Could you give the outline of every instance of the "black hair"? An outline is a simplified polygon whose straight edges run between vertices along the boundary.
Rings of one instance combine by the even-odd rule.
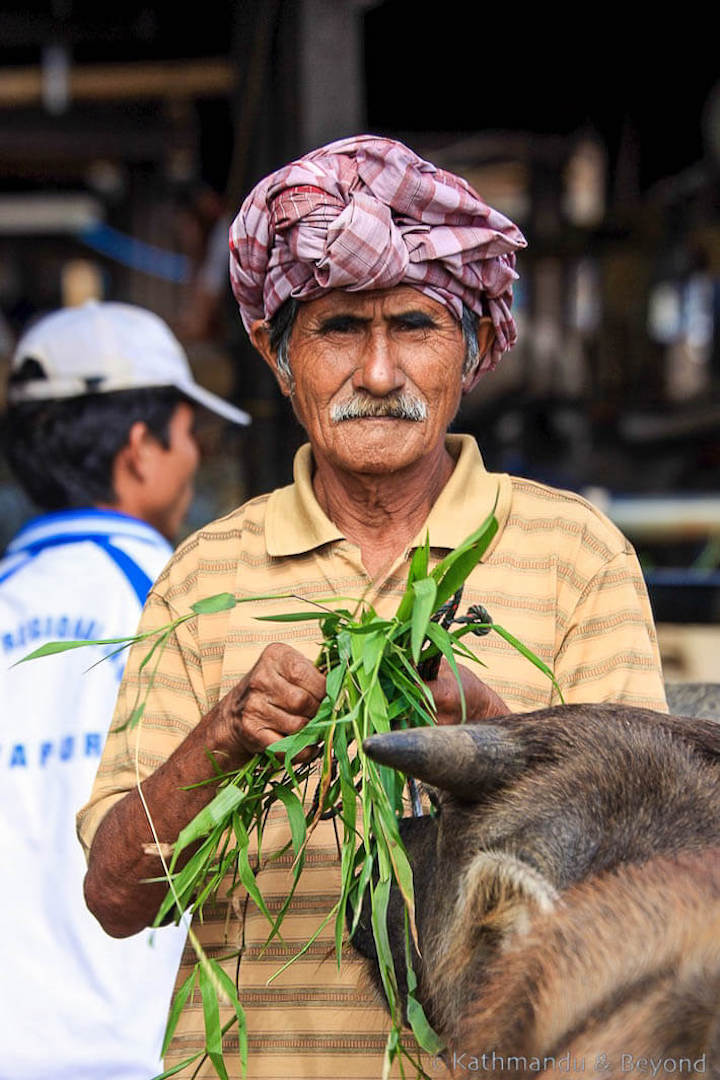
[[[299,303],[295,298],[289,297],[268,321],[269,333],[269,344],[277,359],[278,369],[288,379],[292,382],[292,375],[289,362],[289,341],[299,309]]]
[[[186,398],[174,387],[147,387],[61,399],[17,403],[7,408],[2,439],[4,454],[19,484],[40,509],[49,511],[92,506],[98,503],[113,503],[116,496],[112,483],[113,466],[116,455],[127,443],[132,425],[143,420],[150,432],[166,449],[169,445],[169,426],[177,405]],[[20,373],[27,378],[36,378],[28,371]],[[22,381],[16,377],[10,382]]]

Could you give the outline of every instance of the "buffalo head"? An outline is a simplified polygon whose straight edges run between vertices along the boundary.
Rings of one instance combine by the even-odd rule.
[[[397,732],[370,737],[364,747],[373,759],[419,779],[432,788],[436,815],[402,820],[400,830],[413,866],[419,947],[413,960],[427,1016],[452,1052],[525,1046],[552,1050],[572,1044],[571,1026],[583,1025],[628,979],[653,980],[655,971],[646,948],[649,931],[662,942],[676,940],[678,957],[702,923],[717,919],[718,956],[708,982],[720,989],[720,726],[708,720],[673,717],[645,710],[608,705],[575,705],[510,716],[488,723]],[[392,897],[389,926],[397,974],[403,985],[403,917],[400,897]],[[670,933],[682,902],[668,885],[675,877],[685,897],[695,884],[702,895],[685,920],[679,937]],[[558,998],[542,998],[550,973],[572,965],[580,954],[584,958]],[[603,1004],[592,994],[593,972],[601,970],[610,941],[618,955],[602,985]],[[364,922],[353,941],[371,959],[375,948]],[[584,1000],[579,1012],[567,1009],[566,995]],[[655,1038],[646,1026],[633,1047]],[[622,960],[625,953],[633,956],[630,975]],[[666,1003],[652,1014],[665,1017]],[[602,941],[601,957],[592,951]]]

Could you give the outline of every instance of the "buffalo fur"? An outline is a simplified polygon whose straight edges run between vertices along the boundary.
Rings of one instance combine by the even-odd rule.
[[[446,786],[435,792],[438,816],[404,820],[400,827],[414,869],[419,952],[414,959],[421,999],[460,1076],[484,1053],[498,1055],[490,1071],[502,1071],[509,1054],[513,1075],[536,1074],[544,1058],[547,1072],[567,1053],[587,1059],[589,1072],[596,1057],[605,1054],[605,1075],[621,1074],[624,1054],[666,1061],[692,1061],[704,1075],[720,1077],[720,726],[708,720],[673,717],[641,709],[581,704],[508,717],[477,727],[478,755],[489,744],[498,768],[474,788],[466,766],[468,728],[420,732],[432,742],[432,751],[402,762],[395,757],[418,733],[395,732],[367,742],[368,753],[432,783],[434,760]],[[390,937],[402,986],[402,905],[396,895],[389,906]],[[455,792],[446,777],[458,739],[466,740],[455,767],[459,777]],[[355,940],[362,953],[373,956],[372,940],[362,925]]]

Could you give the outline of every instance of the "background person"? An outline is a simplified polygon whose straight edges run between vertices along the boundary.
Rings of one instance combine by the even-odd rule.
[[[160,1070],[159,1052],[170,994],[186,932],[173,927],[120,942],[107,936],[86,909],[82,894],[83,861],[75,839],[74,817],[90,791],[112,710],[126,654],[86,669],[111,649],[82,650],[14,668],[9,667],[47,640],[111,638],[133,633],[149,586],[171,554],[171,546],[191,499],[199,453],[193,433],[196,400],[241,423],[246,417],[194,384],[184,352],[163,322],[150,312],[124,304],[107,303],[62,310],[41,320],[20,340],[12,361],[4,435],[5,452],[18,482],[43,513],[23,526],[0,563],[0,693],[3,703],[0,742],[0,858],[7,871],[0,901],[0,920],[5,930],[4,975],[0,983],[1,1077],[10,1080],[147,1080]]]
[[[464,587],[463,606],[479,603],[552,666],[568,702],[605,700],[666,709],[652,619],[638,563],[624,536],[582,498],[518,478],[487,473],[473,438],[446,434],[462,398],[516,340],[511,308],[516,251],[526,243],[516,225],[486,205],[464,180],[434,167],[394,140],[362,136],[326,146],[268,176],[248,196],[231,230],[231,274],[244,323],[309,435],[295,460],[294,484],[250,501],[184,543],[151,592],[141,626],[157,628],[204,596],[226,591],[239,595],[296,593],[301,599],[244,603],[225,613],[200,616],[180,626],[146,706],[147,725],[140,736],[143,784],[160,839],[168,843],[212,795],[212,786],[186,790],[186,784],[213,776],[208,750],[227,768],[238,767],[255,752],[307,723],[321,703],[326,683],[313,664],[318,652],[316,624],[259,624],[256,617],[290,611],[330,596],[363,596],[384,618],[393,615],[404,591],[411,551],[429,535],[433,562],[466,538],[495,506],[499,533]],[[307,952],[268,986],[268,978],[305,943],[338,897],[340,870],[332,822],[324,821],[312,835],[300,885],[283,923],[283,941],[263,952],[268,922],[239,889],[197,930],[212,955],[242,949],[226,968],[237,979],[249,1026],[249,1077],[379,1080],[389,1018],[363,981],[362,964],[349,949],[338,974],[330,925]],[[80,816],[80,835],[90,854],[85,895],[108,931],[122,937],[151,922],[166,889],[142,881],[159,873],[159,861],[142,847],[152,838],[133,785],[137,734],[116,728],[109,738],[90,801]],[[557,700],[549,680],[495,635],[464,640],[488,663],[482,679],[462,668],[469,717],[476,719],[547,706]],[[270,860],[290,844],[285,813],[278,809],[265,824],[259,888],[277,906],[289,887],[292,854]],[[183,1017],[168,1061],[178,1062],[203,1046],[201,1009],[192,1008]],[[462,711],[455,681],[444,669],[430,685],[442,723],[458,722]],[[133,650],[118,701],[117,723],[123,723],[142,684],[143,644]],[[230,1052],[227,1064],[239,1076],[239,1058]],[[210,1062],[192,1075],[214,1075]]]

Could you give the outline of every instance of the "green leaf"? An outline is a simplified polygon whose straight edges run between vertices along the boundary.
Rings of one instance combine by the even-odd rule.
[[[492,510],[480,527],[468,536],[462,543],[435,566],[431,575],[438,585],[437,605],[441,605],[446,602],[464,582],[473,568],[479,562],[498,530],[498,523],[494,513],[499,494],[498,490]],[[455,570],[455,564],[460,561],[461,565]]]
[[[414,930],[414,917],[415,909],[414,900],[413,877],[411,868],[404,848],[397,832],[397,827],[394,817],[392,823],[392,829],[387,831],[386,835],[389,853],[393,868],[395,880],[402,895]]]
[[[338,697],[342,686],[346,671],[346,665],[338,665],[331,670],[327,675],[326,680],[326,697],[334,704]]]
[[[405,912],[405,956],[406,962],[407,996],[406,1009],[408,1022],[419,1045],[427,1054],[438,1055],[444,1048],[443,1044],[429,1023],[423,1009],[416,996],[417,984],[417,978],[412,964],[409,925],[408,916]]]
[[[411,650],[413,661],[417,664],[426,634],[427,628],[436,605],[437,587],[435,581],[431,578],[425,578],[412,584],[414,599],[411,618]]]
[[[210,958],[209,962],[219,982],[235,1012],[238,1024],[238,1037],[242,1071],[242,1076],[246,1075],[248,1060],[248,1040],[245,1013],[237,994],[237,988],[230,977],[215,959]],[[223,1030],[227,1030],[227,1026]]]
[[[398,819],[403,811],[403,776],[388,767],[378,767],[364,757],[359,744],[373,730],[434,724],[434,701],[412,662],[441,653],[459,680],[458,656],[480,660],[460,641],[468,626],[450,633],[432,621],[432,613],[456,592],[483,556],[498,528],[494,513],[428,575],[430,555],[429,535],[412,555],[406,588],[395,619],[380,619],[365,599],[353,600],[353,611],[335,607],[346,597],[334,597],[309,611],[305,598],[290,593],[237,598],[226,592],[197,602],[189,612],[162,628],[133,639],[117,639],[117,643],[153,637],[154,643],[141,660],[141,670],[155,657],[148,682],[152,685],[161,651],[178,625],[198,614],[230,609],[241,603],[261,600],[291,600],[296,611],[259,617],[259,621],[293,624],[316,621],[323,640],[316,666],[326,673],[326,694],[315,717],[303,729],[279,741],[240,769],[223,772],[202,783],[222,784],[212,802],[180,834],[170,867],[177,903],[169,892],[157,916],[189,907],[201,919],[204,904],[231,880],[230,891],[242,887],[271,926],[266,947],[279,933],[304,867],[308,836],[324,809],[339,809],[340,895],[313,935],[269,981],[279,976],[297,957],[304,955],[332,919],[339,964],[347,922],[356,930],[364,895],[368,899],[381,976],[394,1023],[387,1043],[389,1056],[416,1064],[401,1040],[402,1013],[387,926],[387,912],[391,886],[396,883],[406,904],[407,1018],[421,1047],[432,1053],[440,1048],[416,995],[417,980],[409,962],[410,928],[413,932],[413,874],[398,832]],[[247,1031],[237,988],[224,970],[197,946],[200,969],[182,985],[169,1020],[168,1041],[199,980],[209,1055],[220,1079],[227,1075],[222,1056],[222,1035],[237,1023],[243,1073],[247,1063]],[[257,866],[270,864],[291,849],[295,853],[290,886],[284,890],[283,903],[270,914],[255,876]],[[299,750],[325,738],[318,813],[304,814],[302,793],[312,767],[293,763]],[[289,840],[263,856],[263,831],[266,812],[275,801],[283,804],[288,818]],[[552,678],[549,668],[502,627],[491,627]],[[176,858],[183,845],[200,842],[180,872],[174,872]],[[220,1028],[220,1002],[229,998],[235,1015]],[[131,723],[140,720],[144,703],[138,691]],[[94,642],[58,643],[58,652]],[[165,1074],[171,1077],[201,1056],[203,1052]],[[248,854],[251,836],[258,856]],[[332,754],[338,768],[332,773]]]
[[[175,845],[175,854],[179,853],[191,843],[205,836],[217,825],[226,825],[233,811],[243,801],[243,793],[237,786],[229,785],[220,789],[216,796],[182,829]]]
[[[427,634],[431,641],[438,648],[449,664],[458,684],[461,704],[461,722],[466,723],[466,704],[464,692],[452,645],[453,640],[452,635],[437,623],[430,623],[427,629]]]
[[[498,528],[497,521],[493,518],[491,527],[488,531],[484,541],[475,545],[457,559],[449,569],[438,585],[438,599],[440,604],[444,603],[452,597],[459,588],[463,585],[474,568],[478,565]]]
[[[380,880],[375,887],[370,884],[371,906],[371,921],[381,979],[394,1020],[397,1007],[398,993],[397,982],[389,940],[387,924],[387,913],[390,893],[391,881],[389,876],[386,880]]]
[[[212,855],[212,833],[204,843],[191,857],[179,873],[173,876],[174,887],[183,907],[188,906],[189,901],[195,890],[195,882],[204,880],[205,868]],[[156,915],[153,923],[155,927],[160,926],[170,912],[177,913],[177,907],[173,892],[169,889]],[[177,857],[174,852],[170,868],[172,872]]]
[[[297,856],[305,840],[307,831],[304,810],[301,802],[292,790],[283,784],[273,784],[273,795],[282,802],[285,807],[290,827],[294,853]]]
[[[123,644],[102,656],[88,667],[83,674],[87,674],[102,663],[112,659],[116,656],[129,649],[134,643],[134,639],[124,642]]]
[[[47,642],[16,662],[13,667],[28,661],[88,646],[118,644],[122,643],[133,644],[135,637],[127,638],[86,640],[54,641]]]
[[[177,991],[172,1003],[168,1018],[160,1057],[164,1058],[173,1036],[181,1013],[193,989],[197,973],[196,967],[194,967],[190,974]]]
[[[388,629],[394,625],[393,620],[386,620],[374,618],[369,621],[362,624],[350,624],[346,625],[347,631],[353,635],[361,635],[374,634]]]
[[[374,681],[369,689],[366,697],[367,705],[367,713],[369,722],[367,734],[369,735],[375,732],[386,732],[390,729],[387,717],[387,702],[382,689],[378,681]]]
[[[354,911],[353,922],[350,931],[351,935],[354,934],[362,912],[362,901],[366,890],[370,882],[374,863],[373,857],[370,853],[366,853],[364,857],[360,874],[357,879],[352,900]]]
[[[123,724],[113,729],[116,732],[121,732],[125,730],[134,728],[141,720],[145,710],[146,702],[143,702],[133,709],[127,721]]]
[[[192,611],[198,614],[210,614],[231,609],[235,607],[237,602],[234,595],[227,592],[223,592],[209,597],[203,598],[190,605]]]
[[[188,1066],[204,1056],[205,1053],[204,1048],[192,1056],[187,1058],[159,1074],[152,1080],[168,1080],[182,1071]]]
[[[202,999],[206,1041],[206,1050],[219,1077],[223,1080],[229,1080],[223,1057],[219,1009],[216,987],[205,966],[201,964],[198,971],[200,992]]]
[[[431,692],[407,659],[402,649],[394,648],[393,653],[394,657],[407,673],[406,678],[397,666],[392,665],[394,678],[405,690],[407,695],[411,697],[416,696],[416,704],[423,708],[423,700],[432,715],[435,709],[434,702]],[[432,628],[437,624],[429,622],[427,632],[429,636],[432,632]]]
[[[552,671],[537,655],[503,627],[493,623],[491,629],[497,633],[550,679],[560,698],[561,703],[565,704],[562,692],[556,680]]]
[[[286,754],[289,760],[302,750],[318,742],[319,736],[311,720],[306,726],[291,735],[283,737],[266,747],[263,752],[265,756],[270,756],[270,760],[277,760],[277,755]]]
[[[413,596],[412,587],[413,583],[427,577],[429,558],[429,534],[428,532],[424,543],[416,548],[410,564],[406,588],[395,617],[401,621],[405,621],[410,615],[413,605]]]
[[[482,535],[475,544],[461,552],[457,551],[453,553],[454,557],[442,576],[437,575],[438,587],[437,604],[441,605],[451,598],[465,582],[470,573],[481,560],[498,529],[497,519],[492,515],[484,525]],[[438,569],[436,566],[433,577]]]
[[[424,543],[418,547],[415,551],[411,562],[409,578],[409,583],[419,580],[426,577],[428,573],[429,557],[429,532],[427,532]]]
[[[375,669],[379,659],[383,652],[387,641],[385,634],[381,631],[376,631],[365,638],[363,642],[362,653],[362,661],[363,667],[367,675],[371,675]]]
[[[248,856],[247,833],[246,833],[241,845],[238,850],[237,856],[238,874],[243,885],[255,904],[270,924],[274,927],[275,921],[268,909],[257,885],[254,873],[250,865]]]
[[[282,975],[287,968],[309,950],[327,925],[332,919],[336,915],[338,904],[335,904],[331,910],[325,917],[308,940],[296,954],[289,960],[284,963],[278,971],[274,972],[272,976],[267,981],[268,985],[281,975]]]

